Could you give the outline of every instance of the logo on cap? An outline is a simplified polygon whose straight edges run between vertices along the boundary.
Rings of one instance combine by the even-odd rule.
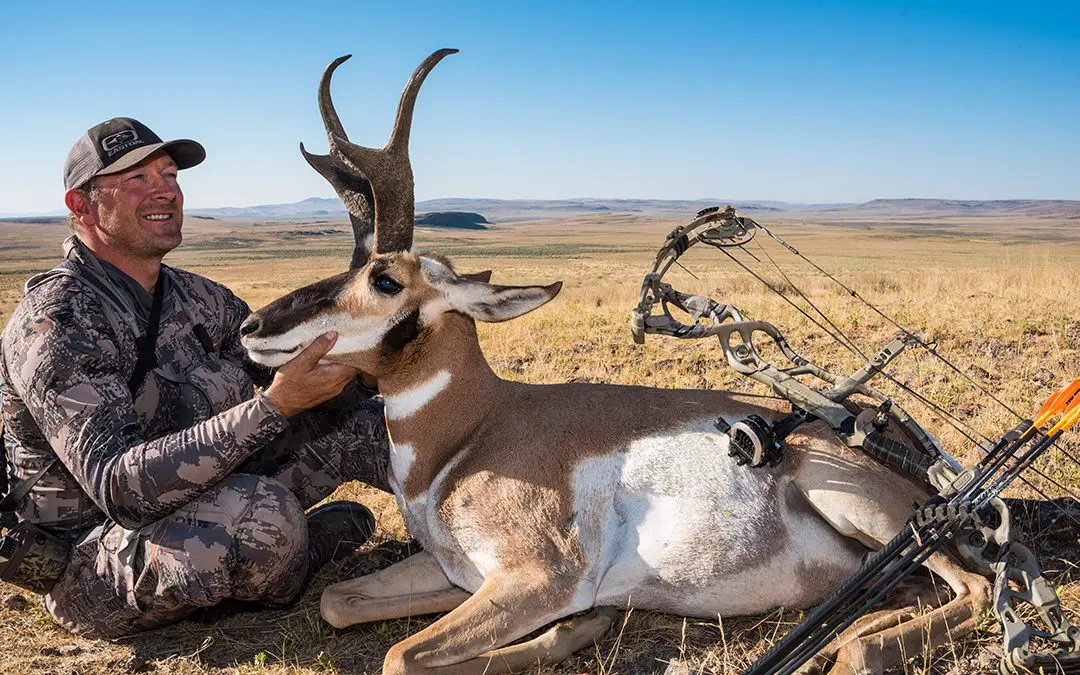
[[[135,130],[127,129],[111,135],[103,139],[101,143],[102,147],[110,157],[121,151],[134,145],[139,145],[143,144]]]

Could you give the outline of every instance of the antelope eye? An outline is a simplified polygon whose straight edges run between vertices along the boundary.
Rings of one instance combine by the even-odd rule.
[[[403,289],[403,286],[388,275],[383,274],[375,277],[371,282],[374,288],[381,293],[388,295],[395,295]]]

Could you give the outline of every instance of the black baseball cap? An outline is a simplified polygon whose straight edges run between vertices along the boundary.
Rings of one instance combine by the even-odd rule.
[[[186,169],[199,164],[205,159],[205,148],[195,140],[183,139],[165,142],[145,125],[131,118],[119,117],[103,122],[89,129],[72,147],[64,164],[64,185],[66,190],[80,187],[95,176],[116,173],[136,165],[160,149],[170,155],[179,169]]]

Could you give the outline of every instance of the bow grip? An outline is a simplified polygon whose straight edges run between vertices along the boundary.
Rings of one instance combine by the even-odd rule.
[[[888,466],[925,482],[929,482],[928,468],[936,459],[889,438],[879,431],[872,431],[866,435],[862,443],[863,449],[872,456]]]

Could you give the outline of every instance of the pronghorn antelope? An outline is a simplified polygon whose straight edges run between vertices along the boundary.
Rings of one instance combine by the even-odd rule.
[[[321,81],[318,100],[330,143],[329,155],[303,155],[340,193],[352,216],[357,243],[351,270],[286,295],[250,316],[241,331],[251,358],[269,366],[280,366],[322,333],[337,330],[339,339],[327,358],[377,377],[392,445],[392,486],[409,528],[425,551],[375,574],[329,586],[322,596],[321,613],[334,627],[427,613],[450,612],[425,629],[391,647],[384,672],[504,672],[559,660],[599,638],[613,622],[613,608],[635,607],[701,618],[759,613],[776,606],[811,607],[857,569],[865,553],[889,540],[930,492],[838,442],[824,426],[810,423],[789,438],[784,462],[773,468],[749,469],[727,457],[728,436],[714,426],[718,416],[732,423],[754,412],[773,418],[778,412],[734,393],[591,384],[533,385],[503,380],[491,370],[478,344],[475,322],[511,320],[554,299],[561,286],[500,286],[456,272],[445,259],[413,252],[414,200],[408,145],[412,111],[421,82],[450,50],[441,50],[420,65],[402,95],[395,127],[385,149],[372,149],[350,144],[330,99],[330,77],[345,57],[330,64]],[[940,554],[926,564],[950,585],[956,597],[942,607],[909,621],[910,608],[870,614],[835,642],[836,672],[876,672],[919,650],[927,639],[936,644],[970,629],[988,604],[988,582]],[[524,643],[513,642],[561,618],[568,620]]]

